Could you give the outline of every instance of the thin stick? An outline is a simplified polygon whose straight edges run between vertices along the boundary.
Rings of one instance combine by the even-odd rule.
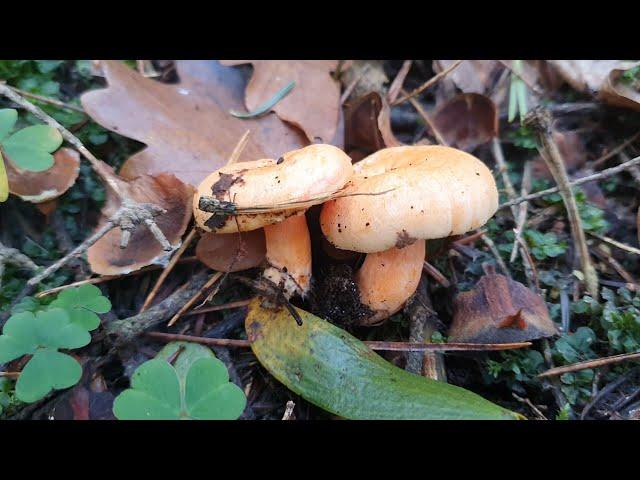
[[[636,352],[605,357],[597,359],[580,362],[565,366],[550,369],[538,375],[537,378],[542,378],[556,376],[572,372],[584,370],[586,369],[597,368],[607,365],[620,363],[629,360],[633,360],[640,359],[640,352]]]
[[[474,242],[481,237],[486,234],[487,230],[481,229],[474,233],[454,241],[453,243],[455,243],[459,245],[466,245]]]
[[[249,140],[250,131],[248,128],[239,140],[233,150],[226,164],[227,166],[237,162],[241,155]]]
[[[407,75],[412,65],[412,60],[405,60],[403,64],[395,78],[391,84],[388,91],[387,96],[387,101],[391,104],[396,100],[401,90]]]
[[[373,350],[415,352],[432,351],[485,351],[504,350],[525,348],[531,346],[531,342],[496,344],[447,343],[441,343],[401,342],[365,341],[364,343]],[[250,340],[230,339],[223,339],[191,336],[187,335],[163,333],[159,332],[147,332],[145,335],[149,337],[168,342],[175,341],[187,341],[206,345],[219,346],[232,346],[236,347],[247,348],[251,346]]]
[[[519,249],[517,248],[519,241],[522,237],[523,232],[527,217],[528,207],[528,202],[524,202],[519,205],[518,212],[516,218],[518,222],[514,231],[515,236],[510,259],[510,263],[512,263],[516,260]],[[531,185],[531,162],[528,161],[525,163],[521,188],[521,197],[527,194]]]
[[[360,81],[369,70],[369,66],[368,64],[363,67],[361,71],[352,81],[346,88],[341,96],[340,100],[340,104],[343,105],[348,99],[352,92]]]
[[[449,288],[451,284],[449,281],[437,268],[425,260],[423,266],[423,271],[427,273],[431,277],[435,280],[441,285],[446,288]]]
[[[248,299],[228,303],[195,309],[191,311],[184,314],[183,316],[189,316],[211,312],[243,307],[248,305],[253,299]]]
[[[591,257],[586,242],[586,238],[579,213],[575,197],[571,188],[565,164],[560,151],[552,136],[551,127],[551,113],[539,107],[528,114],[525,120],[525,125],[533,127],[538,135],[539,145],[539,150],[557,184],[567,212],[572,234],[577,250],[586,288],[592,298],[597,299],[599,290],[598,283],[598,275],[591,261]]]
[[[135,271],[120,275],[106,275],[82,280],[65,285],[42,291],[35,295],[36,298],[41,298],[69,288],[75,287],[86,284],[98,284],[131,276],[135,276],[163,268],[161,265],[151,265]],[[197,257],[193,256],[180,259],[178,263],[194,262],[198,261]]]
[[[180,247],[173,256],[163,271],[160,275],[140,310],[140,313],[147,309],[155,298],[158,292],[166,279],[180,259],[195,237],[197,232],[195,227],[193,227],[185,239]]]
[[[627,245],[612,238],[605,236],[600,235],[596,233],[587,231],[587,234],[603,242],[607,243],[620,249],[640,256],[640,249]]]
[[[215,272],[203,286],[187,301],[171,319],[167,325],[168,327],[173,325],[182,315],[185,312],[199,299],[201,295],[213,285],[223,274],[223,272]]]
[[[568,182],[568,186],[573,187],[581,185],[586,183],[611,177],[616,175],[621,172],[629,169],[640,164],[640,156],[639,156],[613,167],[609,168],[597,173]],[[523,196],[519,198],[504,203],[499,206],[499,209],[515,205],[559,192],[560,188],[556,186],[542,191]]]
[[[0,377],[14,378],[18,378],[20,376],[20,372],[0,372]]]
[[[464,60],[456,60],[451,66],[441,72],[437,74],[426,82],[409,93],[404,92],[405,96],[392,103],[392,106],[395,106],[405,102],[406,101],[411,99],[417,95],[421,93],[435,84],[447,75],[461,64]]]
[[[282,418],[283,421],[290,420],[291,420],[295,406],[295,404],[293,401],[289,400],[288,402],[287,400],[286,408],[284,414]]]
[[[511,277],[510,271],[501,256],[493,240],[486,235],[483,235],[481,238],[485,244],[489,249],[493,255],[501,269],[507,277]]]
[[[603,163],[607,160],[617,155],[634,142],[640,137],[640,131],[631,137],[615,148],[606,154],[595,160],[591,163],[591,167],[597,167]]]
[[[492,141],[492,150],[498,169],[503,181],[508,199],[514,199],[518,196],[508,174],[508,168],[501,145],[500,138],[494,137]],[[514,219],[517,219],[517,212],[515,208],[511,208]]]
[[[24,97],[31,98],[38,101],[56,106],[60,108],[71,110],[87,115],[82,108],[77,106],[65,103],[56,99],[51,98],[42,96],[7,85],[7,87]],[[0,83],[4,84],[6,82],[2,81]]]
[[[447,142],[444,139],[426,111],[422,107],[417,100],[413,98],[409,98],[409,101],[421,117],[429,127],[433,133],[437,141],[441,145],[448,146]]]

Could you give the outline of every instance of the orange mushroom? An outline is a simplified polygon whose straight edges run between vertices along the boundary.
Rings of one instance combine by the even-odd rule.
[[[498,206],[498,193],[493,176],[484,163],[470,154],[450,147],[434,146],[403,146],[380,150],[354,165],[354,179],[341,197],[324,203],[320,218],[321,229],[329,242],[338,248],[368,253],[363,265],[356,275],[362,302],[375,313],[363,322],[370,325],[380,322],[399,311],[417,287],[421,274],[425,251],[425,240],[461,234],[481,226],[494,214]]]
[[[194,215],[198,227],[209,232],[223,233],[246,232],[265,227],[266,254],[267,266],[263,276],[281,286],[288,298],[296,294],[305,295],[309,290],[311,274],[311,243],[304,213],[310,206],[322,203],[326,197],[343,188],[354,174],[351,160],[341,149],[330,145],[316,144],[284,154],[279,160],[267,159],[231,164],[209,175],[200,185],[194,199]],[[219,210],[207,208],[207,202],[219,205]],[[252,213],[242,213],[248,209]]]

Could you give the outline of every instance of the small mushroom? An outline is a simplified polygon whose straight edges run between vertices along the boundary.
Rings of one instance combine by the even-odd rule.
[[[425,240],[458,235],[481,226],[496,212],[498,205],[498,193],[493,176],[484,163],[470,154],[450,147],[434,146],[403,146],[380,150],[354,165],[354,178],[342,197],[324,203],[320,218],[321,229],[329,241],[338,248],[368,253],[362,268],[355,274],[362,302],[375,312],[362,323],[370,325],[380,322],[399,311],[417,287],[421,274],[425,251]]]
[[[538,295],[520,283],[500,274],[486,274],[471,291],[460,293],[454,300],[454,316],[449,332],[449,340],[453,342],[488,343],[506,343],[527,341],[557,335],[558,331],[550,317],[545,301]]]
[[[322,203],[326,197],[343,188],[351,178],[353,171],[350,158],[340,149],[331,145],[315,144],[285,154],[277,160],[267,159],[231,164],[212,173],[199,186],[193,202],[195,220],[198,227],[208,232],[223,233],[248,232],[264,227],[267,267],[263,275],[275,283],[281,285],[287,297],[297,294],[305,295],[309,289],[311,274],[311,242],[304,212],[311,206]],[[205,211],[202,204],[203,199],[219,203],[221,209],[215,212]],[[242,213],[249,208],[252,213]]]

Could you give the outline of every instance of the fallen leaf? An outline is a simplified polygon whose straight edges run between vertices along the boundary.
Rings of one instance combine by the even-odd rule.
[[[465,60],[447,76],[463,93],[471,93],[486,94],[491,90],[504,67],[496,60]],[[456,60],[434,60],[433,65],[434,70],[439,73],[452,66]]]
[[[207,232],[202,235],[196,247],[196,255],[199,260],[213,270],[228,272],[235,272],[257,267],[263,262],[266,252],[264,229],[258,229],[249,232],[225,234],[218,234]]]
[[[368,154],[387,147],[401,146],[403,144],[397,140],[391,129],[390,108],[385,98],[377,92],[370,93],[348,104],[345,110],[345,146],[347,150],[357,149]]]
[[[640,111],[640,87],[637,81],[636,85],[628,85],[621,81],[621,76],[627,71],[640,64],[640,62],[624,68],[614,68],[606,78],[599,95],[601,100],[611,105]]]
[[[221,65],[218,61],[176,61],[180,82],[176,84],[165,84],[145,77],[118,61],[102,61],[101,65],[108,83],[108,88],[87,92],[80,98],[84,109],[96,122],[108,129],[145,143],[148,147],[129,158],[119,172],[124,179],[133,179],[144,174],[172,173],[180,180],[195,186],[212,172],[225,165],[239,140],[247,130],[251,130],[248,142],[238,161],[246,161],[264,158],[278,158],[282,153],[302,147],[308,143],[300,131],[282,122],[275,114],[244,120],[233,117],[228,111],[242,109],[245,80],[238,69]]]
[[[302,320],[300,327],[285,307],[271,308],[263,307],[261,297],[251,302],[245,322],[245,329],[253,351],[260,362],[271,374],[288,388],[308,401],[334,414],[349,419],[519,419],[521,416],[488,401],[476,394],[456,386],[412,374],[389,363],[359,340],[340,328],[299,308],[295,309]]]
[[[466,151],[472,151],[478,146],[488,142],[498,135],[498,116],[495,104],[486,96],[475,93],[464,93],[455,97],[438,107],[432,118],[435,125],[448,144]]]
[[[126,181],[112,173],[114,182],[132,199],[140,203],[153,203],[167,210],[167,212],[156,217],[156,223],[173,247],[177,248],[191,218],[192,208],[193,188],[182,182],[172,174],[165,173],[153,176],[143,175],[130,181]],[[119,228],[113,229],[87,250],[87,259],[93,272],[103,275],[117,275],[131,272],[152,264],[166,264],[171,253],[165,252],[160,244],[155,239],[147,227],[142,226],[133,232],[128,246],[124,249],[120,249],[121,232]],[[107,201],[96,229],[101,228],[120,206],[120,199],[107,187]]]
[[[340,78],[345,91],[348,87],[352,89],[347,99],[351,98],[358,99],[372,92],[376,92],[386,97],[386,89],[385,85],[390,81],[384,71],[383,61],[375,60],[354,60],[348,68],[346,68]]]
[[[283,120],[292,124],[304,131],[309,141],[319,143],[329,143],[334,139],[338,124],[340,105],[340,85],[331,77],[330,72],[337,70],[338,60],[222,60],[223,65],[232,66],[249,63],[253,66],[253,74],[245,92],[245,102],[247,110],[252,111],[264,103],[289,82],[295,82],[295,86],[291,92],[274,106],[272,110]]]
[[[453,320],[449,330],[449,341],[454,342],[485,343],[507,343],[525,341],[552,336],[558,334],[557,328],[551,319],[544,299],[523,285],[503,275],[495,274],[487,274],[482,277],[472,290],[458,294],[455,298],[453,306],[454,310]]]
[[[41,203],[49,201],[65,193],[75,182],[79,174],[80,160],[79,152],[70,148],[61,148],[53,155],[54,163],[52,167],[45,171],[37,172],[21,169],[14,165],[10,157],[6,158],[6,169],[9,182],[9,188],[11,193],[18,196],[22,199],[34,203]]]

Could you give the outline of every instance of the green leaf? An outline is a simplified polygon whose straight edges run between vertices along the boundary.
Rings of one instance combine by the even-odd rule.
[[[209,349],[200,345],[183,342],[173,342],[164,348],[155,359],[144,363],[136,370],[131,380],[131,388],[121,393],[114,402],[113,413],[119,420],[152,420],[205,419],[209,420],[238,418],[246,406],[246,399],[241,389],[229,381],[228,373],[223,363],[218,360]],[[174,365],[168,364],[169,359],[173,360]]]
[[[30,360],[22,371],[16,384],[16,397],[23,402],[34,402],[46,396],[51,390],[68,388],[74,385],[81,379],[82,369],[79,363],[69,355],[63,354],[53,349],[44,349],[38,351]]]
[[[271,98],[264,103],[258,107],[252,112],[245,113],[232,110],[229,113],[235,117],[244,119],[257,117],[264,114],[268,112],[280,101],[287,95],[288,95],[295,86],[295,81],[291,81],[280,90],[274,94]]]
[[[14,126],[17,120],[17,111],[14,109],[0,109],[0,142],[7,136]]]
[[[301,309],[296,309],[304,324],[299,326],[285,308],[269,309],[261,307],[261,299],[257,298],[250,304],[245,326],[256,357],[271,374],[291,390],[317,406],[348,419],[519,419],[523,417],[488,401],[473,393],[458,387],[412,374],[389,363],[347,332]]]
[[[512,74],[511,78],[509,94],[508,115],[508,122],[512,122],[515,119],[517,111],[517,101],[516,84],[517,78]]]
[[[100,319],[97,314],[107,313],[111,308],[111,304],[108,298],[104,297],[100,289],[93,285],[87,284],[78,287],[65,289],[58,296],[51,304],[52,307],[59,307],[65,309],[69,314],[72,323],[78,324],[89,331],[93,330],[98,327],[100,323]]]
[[[9,193],[9,189],[8,178],[6,174],[3,158],[0,152],[0,202],[3,202],[7,200]]]
[[[91,339],[90,335],[84,328],[71,322],[67,312],[59,308],[54,308],[34,313],[26,311],[12,315],[6,323],[3,329],[3,334],[0,338],[0,363],[9,361],[26,354],[34,354],[38,349],[79,348],[88,344]]]
[[[47,170],[55,163],[52,154],[62,143],[62,136],[57,130],[47,125],[34,125],[23,129],[15,133],[3,141],[3,148],[10,160],[19,168],[37,172]]]

